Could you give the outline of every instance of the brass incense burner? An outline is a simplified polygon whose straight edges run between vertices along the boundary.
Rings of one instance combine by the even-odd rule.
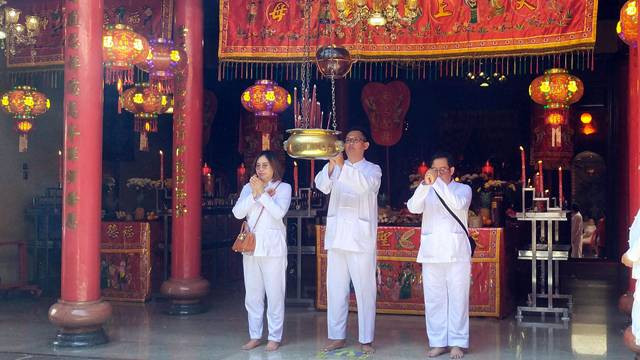
[[[336,137],[342,132],[334,130],[315,128],[297,128],[285,130],[291,135],[284,143],[284,148],[291,157],[299,159],[318,160],[326,160],[334,157],[344,150],[344,143]]]

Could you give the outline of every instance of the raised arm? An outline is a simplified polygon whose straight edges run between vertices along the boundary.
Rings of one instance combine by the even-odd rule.
[[[253,198],[251,188],[249,184],[245,184],[237,201],[232,210],[233,215],[238,219],[242,219],[246,217],[248,213],[251,208],[255,203],[255,199]]]
[[[345,162],[341,169],[341,172],[337,181],[345,183],[357,193],[360,194],[370,191],[377,193],[381,183],[381,175],[382,177],[381,169],[378,165],[374,165],[367,171],[359,171],[356,167],[349,163]]]
[[[425,205],[426,197],[428,193],[431,188],[431,185],[426,185],[421,183],[416,189],[413,195],[407,202],[407,207],[409,211],[414,214],[419,214],[423,213]]]
[[[332,173],[329,177],[329,163],[327,163],[322,169],[315,177],[315,184],[317,189],[325,194],[329,194],[331,191],[333,186],[333,182],[337,179],[341,172],[340,167],[336,166]]]
[[[463,186],[456,192],[452,191],[449,187],[441,178],[437,178],[432,186],[436,192],[440,195],[448,206],[452,209],[459,210],[468,209],[471,203],[472,195],[471,188],[467,186]]]
[[[269,196],[266,192],[259,197],[257,201],[264,206],[265,210],[273,217],[277,219],[282,219],[286,214],[288,212],[291,200],[291,195],[292,191],[290,185],[285,183],[281,183],[278,187],[273,197]]]

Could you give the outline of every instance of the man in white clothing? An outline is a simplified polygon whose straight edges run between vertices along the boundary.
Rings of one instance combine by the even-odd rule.
[[[350,280],[353,284],[356,296],[358,316],[359,339],[363,353],[374,353],[373,343],[375,324],[376,302],[376,279],[377,195],[381,180],[381,167],[364,159],[364,152],[369,146],[367,134],[361,129],[354,129],[346,133],[345,142],[346,162],[341,153],[329,161],[318,174],[315,179],[316,188],[326,194],[331,194],[328,208],[325,239],[325,248],[328,254],[327,267],[327,315],[329,344],[322,350],[329,351],[344,347],[349,304]]]
[[[633,223],[630,228],[629,237],[629,248],[623,255],[621,261],[625,266],[632,268],[632,278],[637,280],[634,293],[634,300],[632,310],[632,322],[631,329],[636,341],[636,345],[640,345],[640,286],[637,282],[640,277],[640,209],[636,215]]]
[[[469,292],[471,272],[471,247],[465,231],[438,198],[438,194],[447,205],[466,227],[472,192],[470,187],[452,180],[455,169],[450,155],[446,153],[438,153],[432,158],[431,167],[407,204],[408,210],[416,214],[423,213],[421,235],[421,242],[417,262],[422,263],[426,323],[430,349],[428,353],[428,357],[436,357],[446,352],[450,348],[450,358],[459,359],[464,356],[463,348],[469,348]]]

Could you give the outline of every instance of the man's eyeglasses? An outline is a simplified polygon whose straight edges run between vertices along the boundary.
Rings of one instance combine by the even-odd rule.
[[[344,142],[347,144],[356,144],[360,142],[364,142],[365,140],[361,138],[346,138]]]
[[[448,173],[450,168],[448,167],[442,167],[440,168],[431,168],[431,170],[438,172],[440,174],[444,174]]]

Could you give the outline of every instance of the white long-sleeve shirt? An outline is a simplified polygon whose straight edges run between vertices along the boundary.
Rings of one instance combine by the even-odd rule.
[[[471,249],[468,238],[458,222],[450,214],[442,204],[433,190],[437,192],[463,223],[467,227],[468,211],[472,196],[471,188],[467,185],[452,181],[448,184],[438,177],[432,185],[425,185],[421,183],[407,203],[408,210],[416,215],[422,213],[421,242],[418,256],[416,261],[422,263],[445,263],[463,261],[470,261]]]
[[[336,249],[373,254],[376,250],[378,210],[377,203],[377,196],[381,181],[382,172],[379,166],[364,159],[353,164],[347,159],[342,167],[335,166],[330,177],[328,171],[329,163],[315,177],[316,188],[325,194],[331,194],[327,214],[325,238],[325,250]]]
[[[634,263],[632,270],[632,278],[636,279],[640,279],[640,209],[635,217],[634,221],[630,227],[629,238],[629,248],[626,252],[627,257]]]
[[[238,219],[242,219],[246,217],[251,231],[255,234],[256,244],[255,250],[253,256],[287,256],[286,229],[283,219],[289,209],[291,198],[291,186],[286,183],[280,183],[271,181],[265,187],[265,191],[255,200],[253,196],[250,184],[246,183],[242,190],[239,198],[232,210],[234,216]],[[273,197],[268,194],[269,190],[277,187]],[[265,209],[258,220],[258,217],[263,207]]]

